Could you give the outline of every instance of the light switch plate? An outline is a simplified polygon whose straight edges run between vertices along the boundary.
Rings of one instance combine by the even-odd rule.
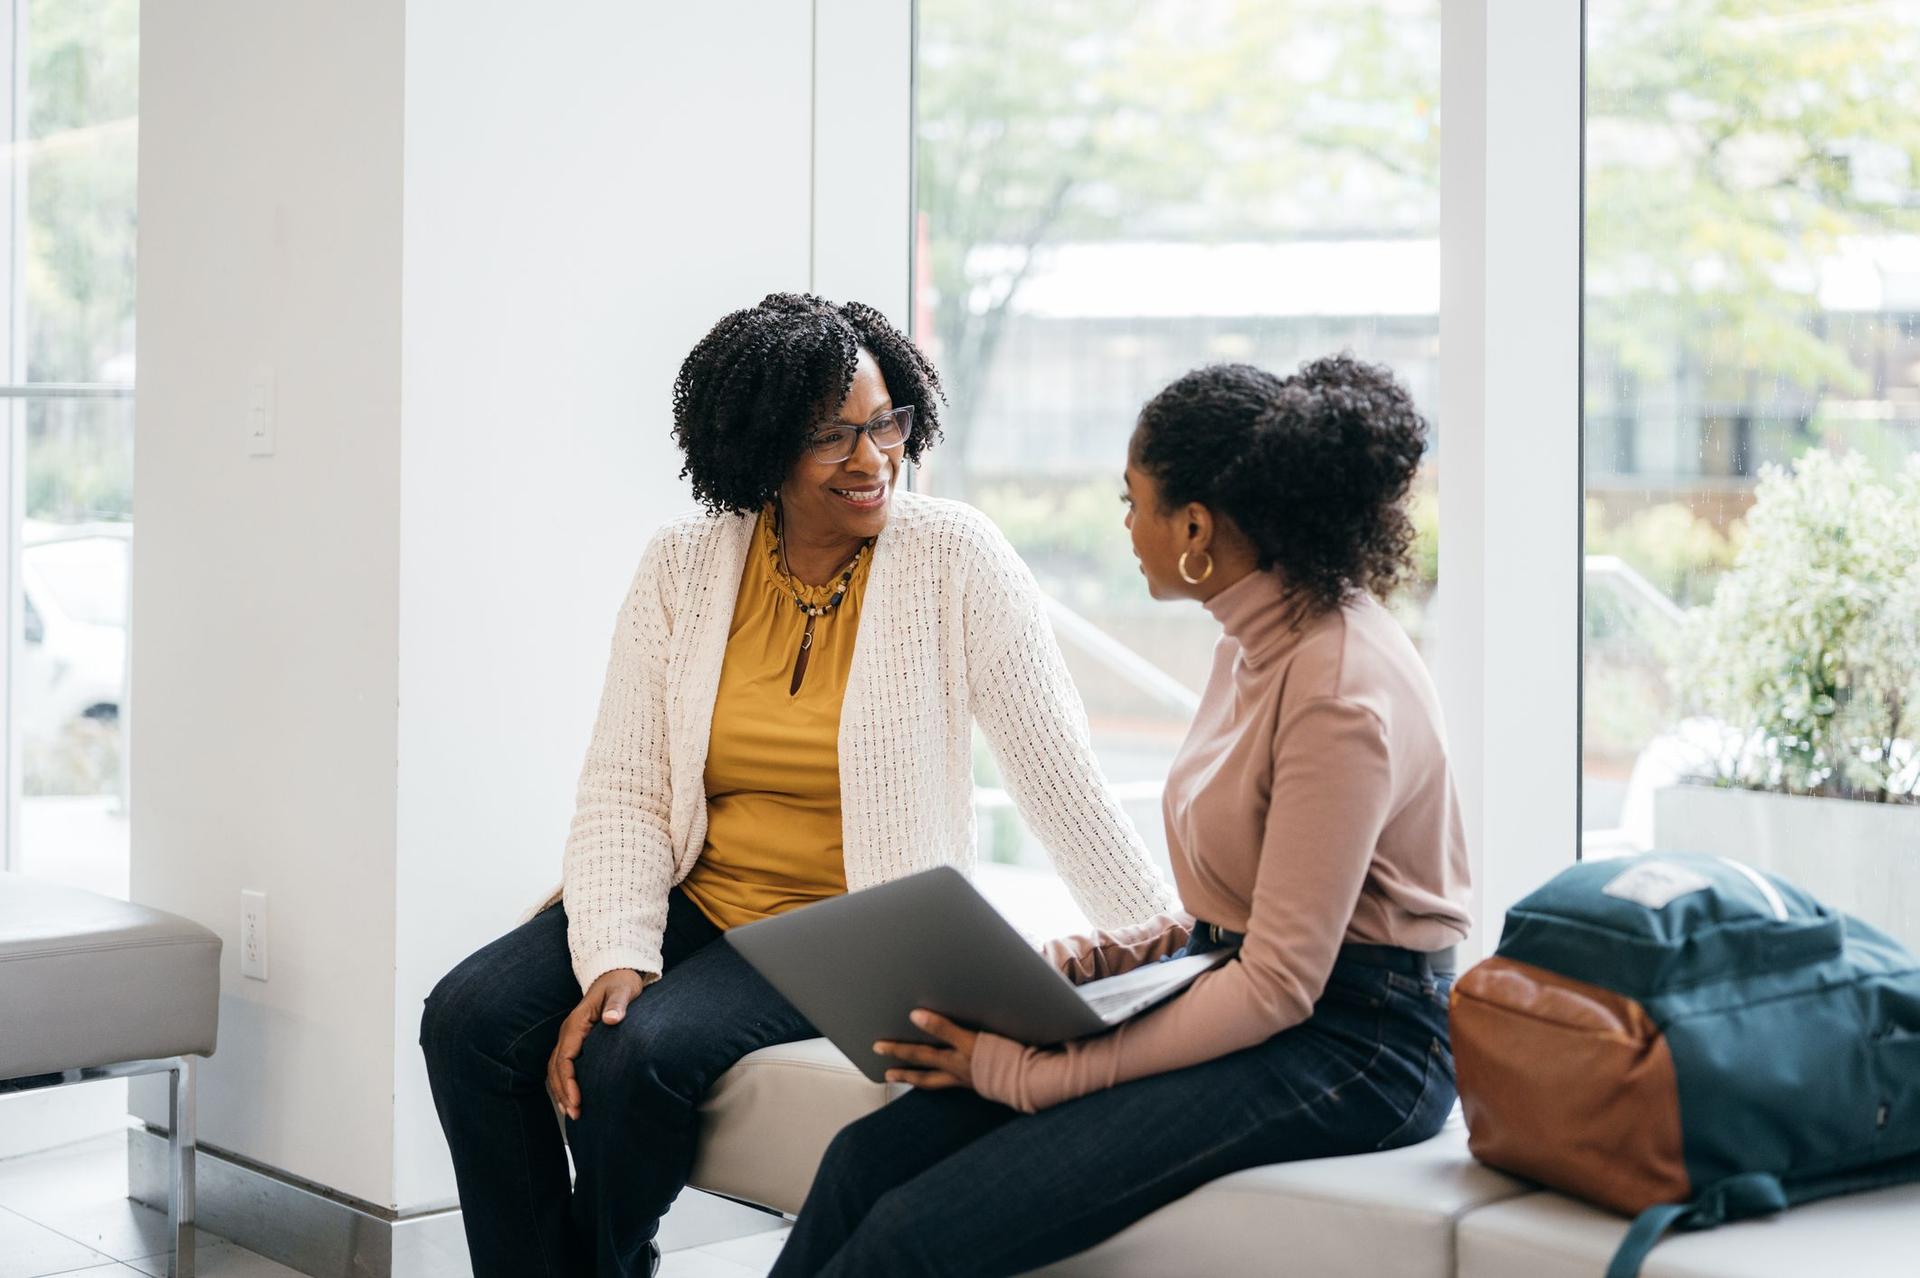
[[[275,453],[275,377],[271,367],[262,365],[256,368],[248,382],[244,424],[247,455],[251,457],[269,457]]]

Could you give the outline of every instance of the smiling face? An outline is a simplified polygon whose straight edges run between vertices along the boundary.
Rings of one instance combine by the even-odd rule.
[[[787,536],[795,545],[804,543],[828,549],[838,545],[849,545],[878,535],[887,522],[893,485],[897,479],[901,447],[881,450],[868,434],[861,434],[853,454],[841,463],[823,464],[804,451],[780,487],[779,496]],[[894,406],[878,365],[869,351],[861,348],[853,381],[834,416],[813,426],[815,432],[830,423],[860,427]]]

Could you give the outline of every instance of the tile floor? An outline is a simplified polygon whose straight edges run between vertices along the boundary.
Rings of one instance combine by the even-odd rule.
[[[82,1274],[118,1278],[144,1274],[164,1278],[169,1257],[165,1215],[127,1200],[126,1137],[116,1133],[46,1152],[0,1161],[0,1278],[40,1278],[44,1275]],[[295,1272],[206,1233],[198,1234],[198,1272],[206,1278],[297,1278]]]
[[[164,1214],[131,1202],[127,1195],[126,1138],[118,1133],[39,1153],[0,1161],[0,1278],[47,1278],[52,1275],[86,1275],[101,1278],[165,1278],[168,1259]],[[765,1278],[787,1232],[777,1228],[669,1251],[662,1278]],[[224,1239],[202,1232],[198,1234],[198,1274],[203,1278],[302,1278],[297,1272]],[[663,1238],[671,1246],[675,1229],[663,1226]]]

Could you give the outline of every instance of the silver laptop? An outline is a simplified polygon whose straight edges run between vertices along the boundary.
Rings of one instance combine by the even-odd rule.
[[[907,1019],[913,1009],[927,1007],[969,1027],[988,1030],[1027,1044],[1049,1045],[1101,1032],[1166,999],[1233,955],[1231,948],[1150,964],[1121,975],[1075,986],[1030,946],[955,868],[940,867],[727,931],[726,939],[870,1079],[884,1082],[884,1070],[902,1064],[871,1052],[875,1040],[932,1041]]]

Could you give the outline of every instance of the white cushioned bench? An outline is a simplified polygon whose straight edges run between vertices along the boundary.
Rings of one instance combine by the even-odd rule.
[[[1830,1274],[1847,1278],[1911,1278],[1920,1272],[1920,1183],[1798,1206],[1776,1217],[1741,1222],[1705,1232],[1671,1234],[1655,1247],[1642,1271],[1642,1278],[1808,1278]],[[1463,1219],[1458,1233],[1459,1278],[1599,1278],[1628,1227],[1626,1219],[1556,1194],[1537,1192],[1479,1209]]]
[[[1157,1278],[1184,1273],[1227,1275],[1285,1273],[1318,1278],[1601,1278],[1628,1221],[1523,1183],[1476,1163],[1467,1152],[1464,1128],[1457,1115],[1435,1139],[1404,1150],[1258,1167],[1222,1178],[1169,1205],[1087,1252],[1039,1271],[1054,1278]],[[692,1177],[694,1186],[792,1215],[798,1212],[824,1150],[839,1127],[884,1105],[893,1089],[866,1080],[829,1042],[817,1039],[756,1051],[721,1078],[702,1108],[703,1134]],[[1780,1217],[1667,1238],[1653,1251],[1643,1278],[1797,1278],[1830,1273],[1855,1278],[1913,1278],[1920,1273],[1920,1184],[1798,1207]]]
[[[0,872],[0,1096],[96,1080],[165,1072],[170,1080],[169,1278],[191,1278],[194,1268],[195,1060],[214,1051],[217,1035],[221,940],[209,929],[177,916],[91,892]],[[10,1271],[0,1255],[0,1273]]]
[[[701,1108],[702,1133],[690,1181],[695,1187],[794,1216],[798,1213],[826,1147],[841,1127],[885,1105],[893,1088],[867,1080],[827,1039],[818,1038],[759,1050],[742,1059],[713,1086]]]
[[[1167,1206],[1085,1253],[1039,1272],[1062,1278],[1195,1274],[1230,1275],[1284,1273],[1327,1278],[1450,1278],[1455,1273],[1453,1243],[1456,1222],[1477,1208],[1528,1192],[1525,1185],[1475,1162],[1467,1153],[1465,1128],[1456,1115],[1436,1137],[1422,1144],[1387,1152],[1270,1165],[1228,1175]]]
[[[1155,1278],[1184,1271],[1231,1275],[1269,1272],[1275,1257],[1285,1256],[1289,1272],[1326,1278],[1447,1278],[1454,1272],[1452,1244],[1455,1221],[1473,1208],[1528,1192],[1526,1186],[1474,1162],[1466,1153],[1464,1129],[1457,1118],[1433,1141],[1399,1151],[1256,1168],[1223,1178],[1155,1213],[1094,1249],[1041,1272],[1090,1278]],[[691,1181],[696,1187],[792,1214],[797,1213],[825,1148],[840,1127],[886,1103],[890,1088],[868,1081],[828,1041],[817,1039],[756,1051],[721,1078],[702,1107],[703,1133]]]

